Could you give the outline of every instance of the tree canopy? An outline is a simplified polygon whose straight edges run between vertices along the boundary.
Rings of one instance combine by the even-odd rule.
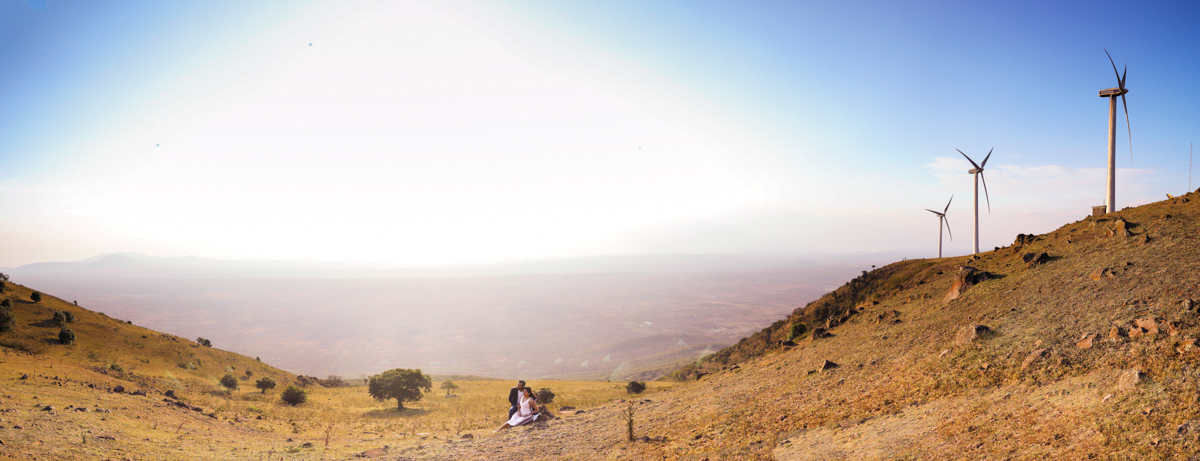
[[[432,381],[430,377],[424,374],[418,369],[393,369],[370,377],[368,383],[368,392],[376,400],[383,401],[393,398],[397,399],[398,410],[404,410],[403,403],[407,401],[416,401],[421,399],[423,391],[432,391]]]
[[[276,382],[272,378],[268,377],[264,377],[255,382],[255,386],[263,391],[262,393],[269,389],[274,389],[276,386]]]

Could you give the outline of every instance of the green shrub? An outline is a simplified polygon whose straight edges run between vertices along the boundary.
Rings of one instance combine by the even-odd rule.
[[[627,384],[626,389],[628,393],[633,394],[640,394],[646,390],[646,386],[645,382],[632,381]]]
[[[35,303],[40,303],[42,296],[40,292],[34,291],[31,295],[31,300]]]
[[[108,368],[113,371],[120,372],[124,372],[124,370],[122,366],[116,363],[111,363]]]
[[[62,311],[65,317],[66,324],[67,323],[74,323],[76,318],[75,317],[74,313],[73,313],[69,311]]]
[[[196,341],[199,345],[207,347],[212,347],[211,341],[207,339],[200,337],[198,337]]]
[[[76,334],[70,329],[64,328],[60,330],[59,337],[59,341],[64,344],[67,345],[73,344],[76,340]]]
[[[220,380],[220,384],[224,387],[230,390],[238,390],[239,386],[238,379],[231,374],[225,374]]]
[[[261,389],[263,394],[267,390],[276,388],[276,382],[272,378],[268,377],[264,377],[256,381],[255,387]]]
[[[306,402],[307,396],[305,389],[293,385],[285,389],[281,394],[281,400],[286,403],[295,406]]]
[[[536,392],[536,397],[538,402],[543,405],[549,404],[553,402],[555,395],[549,388],[542,388]]]
[[[57,325],[61,326],[67,323],[67,319],[65,313],[61,311],[55,311],[52,318],[52,322]]]
[[[788,341],[793,341],[803,336],[807,332],[807,328],[805,324],[801,323],[796,323],[791,326],[788,337]]]
[[[0,302],[0,333],[10,332],[15,330],[15,316],[11,307],[11,303],[7,298]]]

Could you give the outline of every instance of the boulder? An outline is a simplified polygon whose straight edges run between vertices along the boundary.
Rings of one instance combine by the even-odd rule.
[[[27,374],[22,374],[20,378],[19,379],[23,380],[27,380],[31,377]]]
[[[56,408],[51,405],[45,405],[40,411],[53,412],[55,409]]]
[[[1021,369],[1026,369],[1033,363],[1043,356],[1047,355],[1048,348],[1041,348],[1033,351],[1026,357],[1021,366]]]
[[[1051,260],[1051,257],[1045,252],[1039,254],[1031,253],[1027,253],[1023,256],[1023,260],[1026,264],[1026,268],[1031,268],[1036,265],[1043,264]]]
[[[824,328],[815,328],[812,332],[810,336],[810,340],[816,340],[828,336],[828,331]]]
[[[1190,311],[1194,309],[1195,308],[1195,304],[1193,300],[1189,299],[1186,299],[1181,302],[1181,308],[1184,310]]]
[[[964,345],[969,344],[980,338],[981,340],[981,336],[992,332],[992,330],[986,326],[982,325],[968,325],[958,330],[955,339],[955,344],[960,345]]]
[[[643,436],[636,439],[636,440],[640,442],[650,442],[651,438],[647,436]]]
[[[824,361],[820,368],[822,370],[829,370],[835,368],[839,368],[837,367],[841,366],[829,360],[824,360]]]
[[[112,387],[112,392],[117,393],[123,393],[125,389],[123,385],[118,385],[113,388]]]
[[[943,303],[947,303],[959,297],[975,284],[980,283],[988,279],[989,275],[986,271],[980,271],[973,267],[964,265],[958,266],[954,281],[950,289],[943,298]]]
[[[129,395],[138,396],[145,396],[147,395],[145,391],[141,390],[138,390],[133,392]]]
[[[1098,268],[1093,271],[1089,276],[1090,280],[1097,281],[1103,278],[1114,278],[1115,276],[1110,269],[1106,268]]]
[[[1189,352],[1195,349],[1197,344],[1197,338],[1190,338],[1180,341],[1176,346],[1176,351],[1181,354]]]
[[[374,449],[367,450],[358,454],[357,457],[362,458],[375,458],[385,456],[386,452],[381,448],[376,448]]]
[[[1158,319],[1150,317],[1144,317],[1146,318],[1135,319],[1134,325],[1143,329],[1145,334],[1152,335],[1157,335],[1159,332],[1159,328]]]
[[[314,445],[311,442],[307,442],[303,444],[300,446],[303,448],[313,448]]]
[[[1088,333],[1086,333],[1081,336],[1080,340],[1076,342],[1076,346],[1081,349],[1090,349],[1093,345],[1093,341],[1097,335]]]
[[[176,396],[176,395],[174,390],[167,390],[164,394],[164,396],[169,397],[174,399],[179,397]]]
[[[1129,390],[1138,386],[1142,382],[1143,374],[1139,369],[1130,369],[1120,374],[1117,381],[1117,388],[1120,390]]]
[[[1032,243],[1035,241],[1037,236],[1034,234],[1018,234],[1014,242],[1014,246],[1018,247]]]
[[[464,434],[459,438],[464,439],[472,439],[474,438],[473,434],[467,433],[469,434]]]

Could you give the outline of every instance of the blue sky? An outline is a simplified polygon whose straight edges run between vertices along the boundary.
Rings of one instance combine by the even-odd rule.
[[[1116,85],[1104,48],[1128,71],[1133,163],[1123,125],[1118,132],[1118,206],[1146,203],[1187,190],[1188,143],[1196,141],[1200,112],[1190,84],[1200,73],[1198,6],[1192,3],[1000,2],[474,2],[47,2],[0,1],[0,105],[0,239],[0,265],[84,258],[103,251],[241,258],[366,260],[396,263],[440,263],[628,253],[832,253],[897,250],[922,258],[936,254],[936,218],[922,209],[942,207],[953,193],[947,254],[969,253],[971,168],[953,149],[980,157],[995,147],[987,173],[993,211],[981,218],[982,247],[1008,244],[1018,232],[1047,232],[1102,203],[1107,103],[1096,91]]]

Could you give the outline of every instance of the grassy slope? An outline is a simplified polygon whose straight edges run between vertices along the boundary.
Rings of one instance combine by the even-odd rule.
[[[800,341],[796,347],[768,347],[791,321],[817,321],[823,314],[800,312],[722,354],[725,358],[694,371],[712,372],[638,406],[638,435],[666,436],[667,443],[624,443],[618,405],[602,406],[572,424],[507,443],[502,438],[482,440],[445,459],[521,459],[524,451],[547,452],[564,459],[590,459],[598,452],[611,459],[1141,459],[1186,459],[1200,450],[1200,348],[1186,346],[1200,334],[1200,314],[1181,303],[1200,296],[1200,194],[1193,193],[1180,200],[1161,202],[1067,225],[1032,242],[971,257],[902,261],[874,271],[815,303],[840,320],[853,307],[857,312],[832,329],[833,337]],[[956,265],[968,264],[995,275],[949,303],[941,301],[951,285]],[[976,324],[989,326],[995,334],[959,345],[954,339],[961,327]],[[1155,318],[1161,333],[1130,338],[1135,319]],[[1133,236],[1108,236],[1116,216],[1129,220]],[[1026,268],[1023,254],[1047,252],[1052,260]],[[1090,349],[1075,345],[1083,334],[1099,334]],[[1119,383],[1137,369],[1143,377],[1133,387]],[[898,310],[897,321],[876,322],[878,314]],[[1107,268],[1114,276],[1092,280],[1091,273]],[[819,370],[826,359],[838,364],[837,369]],[[1125,334],[1106,340],[1114,326]],[[583,452],[562,452],[563,445]]]
[[[250,358],[132,325],[76,306],[44,294],[41,303],[30,303],[31,289],[10,283],[3,296],[13,301],[18,331],[0,335],[0,382],[0,459],[265,459],[270,456],[292,459],[344,459],[366,450],[388,446],[393,452],[450,440],[462,433],[488,434],[503,422],[507,408],[507,394],[512,382],[460,376],[453,396],[446,396],[435,381],[434,390],[419,401],[406,403],[407,411],[395,412],[395,401],[378,402],[370,398],[363,386],[331,389],[309,387],[309,402],[295,407],[280,403],[279,390],[296,381],[296,376]],[[530,381],[535,388],[550,387],[558,396],[550,407],[556,411],[560,406],[593,407],[624,396],[623,385],[605,382]],[[216,382],[225,373],[242,376],[250,369],[255,379],[270,375],[280,387],[265,394],[253,388],[253,380],[240,380],[240,390],[225,393]],[[55,310],[72,311],[76,322],[66,325],[77,333],[77,343],[67,346],[57,342],[59,327],[49,322]],[[167,405],[162,394],[171,389],[184,401],[203,410],[195,411]],[[673,387],[673,382],[652,385],[657,390]],[[126,387],[127,393],[110,392],[117,384]],[[129,395],[132,390],[147,390],[148,396]],[[109,367],[115,363],[125,371],[117,372]],[[40,411],[47,405],[55,407],[53,412]]]

